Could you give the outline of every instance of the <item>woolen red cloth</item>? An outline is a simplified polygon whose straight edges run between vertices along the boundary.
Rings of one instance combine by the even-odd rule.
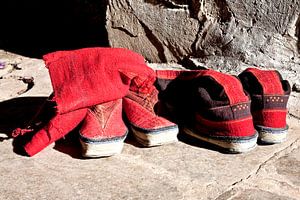
[[[126,49],[116,48],[87,48],[71,51],[60,51],[47,54],[43,58],[47,67],[48,67],[54,93],[54,100],[57,105],[57,113],[55,117],[51,119],[49,123],[34,135],[32,139],[23,147],[29,156],[33,156],[52,143],[66,135],[80,123],[86,115],[87,109],[92,106],[124,97],[128,92],[130,86],[137,91],[141,85],[143,90],[147,90],[147,86],[152,87],[155,80],[155,72],[147,66],[142,56],[136,53]],[[136,84],[137,80],[139,84]]]
[[[96,48],[87,48],[70,51],[60,51],[48,54],[43,57],[45,63],[48,68],[54,92],[54,99],[57,104],[57,109],[58,113],[64,113],[79,109],[122,98],[127,94],[132,79],[138,77],[146,82],[151,81],[150,86],[155,80],[155,72],[145,64],[144,58],[140,55],[130,50],[119,48]]]
[[[260,84],[263,90],[263,94],[266,95],[275,95],[273,94],[280,95],[284,95],[284,90],[283,90],[281,81],[278,74],[275,70],[262,70],[255,68],[248,68],[244,71],[246,72],[250,72],[255,76],[257,80]]]
[[[254,77],[259,86],[263,90],[260,92],[256,91],[252,93],[253,97],[261,97],[259,98],[253,98],[252,114],[253,116],[254,124],[257,125],[273,128],[286,128],[287,103],[288,97],[290,93],[290,87],[288,82],[282,79],[282,78],[278,71],[274,70],[262,70],[255,68],[249,68],[240,74],[241,79],[247,87],[254,83],[249,82],[250,73]],[[248,89],[250,92],[251,94],[251,89]]]
[[[243,102],[245,102],[250,101],[244,92],[242,85],[238,79],[236,77],[223,73],[212,70],[203,70],[201,75],[204,76],[208,76],[212,77],[216,81],[223,87],[231,105]]]
[[[86,116],[87,110],[88,109],[81,109],[75,111],[63,114],[58,114],[58,113],[51,119],[49,123],[36,133],[32,138],[24,147],[24,149],[29,156],[32,156],[43,150],[45,148],[52,143],[60,139],[75,128],[84,118]]]

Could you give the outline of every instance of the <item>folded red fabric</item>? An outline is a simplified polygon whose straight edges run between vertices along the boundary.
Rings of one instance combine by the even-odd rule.
[[[63,137],[78,125],[84,118],[89,107],[106,102],[122,98],[127,94],[130,88],[137,90],[142,89],[147,91],[147,86],[151,89],[155,80],[155,72],[147,66],[142,56],[129,50],[120,48],[85,48],[71,51],[60,51],[47,54],[43,56],[46,66],[48,67],[54,93],[54,100],[57,105],[57,112],[50,122],[35,134],[30,141],[25,144],[24,149],[29,156],[33,156],[55,141]]]
[[[88,109],[84,108],[86,109],[82,109],[63,114],[57,114],[51,119],[49,123],[36,133],[34,135],[29,142],[25,144],[24,149],[29,156],[32,156],[38,153],[51,144],[56,141],[62,138],[68,133],[74,129],[85,117]]]
[[[154,81],[148,85],[154,84],[155,76],[155,72],[147,66],[142,56],[132,51],[121,48],[104,48],[96,47],[94,48],[87,48],[70,51],[60,51],[48,54],[43,57],[45,63],[48,68],[54,92],[54,99],[57,104],[57,109],[58,113],[64,113],[83,108],[114,100],[119,99],[126,95],[130,86],[131,80],[138,76],[141,79],[146,81]]]

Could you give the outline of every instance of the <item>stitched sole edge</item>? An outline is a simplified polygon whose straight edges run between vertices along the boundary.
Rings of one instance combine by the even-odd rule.
[[[124,141],[127,135],[127,131],[124,136],[117,138],[119,139],[108,140],[90,141],[82,140],[84,139],[80,138],[80,142],[82,147],[82,156],[88,158],[107,157],[115,155],[121,153],[124,145]]]
[[[286,141],[288,132],[288,126],[287,126],[284,128],[274,128],[262,126],[256,125],[255,127],[259,134],[259,141],[264,144],[276,144],[281,143],[285,141]]]
[[[177,135],[178,135],[179,130],[178,126],[173,126],[167,129],[168,128],[164,128],[160,131],[157,130],[157,129],[151,133],[151,131],[143,132],[139,129],[136,129],[132,126],[130,126],[130,128],[136,140],[142,145],[146,147],[158,146],[166,144],[173,143],[178,141]]]

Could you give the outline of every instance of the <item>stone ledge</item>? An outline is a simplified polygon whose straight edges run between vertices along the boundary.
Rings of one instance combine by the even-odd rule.
[[[298,120],[290,115],[288,119],[290,130],[287,141],[281,144],[264,146],[260,145],[251,152],[243,154],[223,154],[207,144],[183,138],[178,143],[154,148],[141,148],[130,136],[126,141],[122,154],[110,158],[94,159],[80,159],[80,144],[70,136],[57,142],[32,158],[23,157],[13,152],[12,139],[5,137],[6,132],[1,129],[0,141],[0,179],[2,191],[0,195],[0,199],[81,199],[226,199],[230,198],[235,199],[267,199],[271,198],[290,199],[297,199],[300,195],[299,174],[300,134],[300,124]],[[20,64],[21,69],[10,72],[17,76],[34,76],[35,86],[30,90],[16,97],[24,97],[48,96],[51,91],[51,86],[49,78],[41,60],[20,57],[0,51],[0,61],[11,62],[21,59]],[[292,105],[297,107],[299,99],[298,94],[293,93]],[[9,114],[14,115],[14,110],[1,115],[2,123]],[[0,105],[12,99],[8,95],[6,101],[0,101]],[[16,86],[9,84],[12,89]],[[27,113],[22,116],[26,117]]]

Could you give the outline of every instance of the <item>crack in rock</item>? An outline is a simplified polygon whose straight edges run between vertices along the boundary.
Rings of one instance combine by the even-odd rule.
[[[298,120],[300,120],[300,117],[289,112],[288,114],[290,114],[288,115]]]
[[[178,0],[175,2],[171,0],[158,1],[156,0],[147,0],[144,2],[149,3],[150,3],[154,5],[158,5],[163,7],[167,9],[186,10],[188,7],[187,2],[189,1],[185,0],[181,1],[178,2]]]
[[[137,37],[139,36],[130,32],[130,31],[123,27],[119,27],[115,26],[116,27],[112,27],[112,28],[122,31],[131,37]]]
[[[146,35],[149,39],[149,40],[152,44],[157,50],[159,59],[163,62],[167,62],[167,59],[164,53],[164,46],[159,39],[160,38],[158,38],[154,35],[149,27],[143,22],[137,18],[139,22],[143,28]]]
[[[259,165],[255,172],[250,173],[246,178],[243,178],[238,181],[237,181],[230,185],[230,188],[232,188],[232,187],[242,183],[247,180],[253,177],[254,176],[258,175],[260,171],[264,166],[275,158],[278,157],[282,157],[283,155],[281,154],[286,154],[291,152],[295,149],[298,148],[298,144],[300,141],[299,137],[298,139],[297,139],[289,145],[283,149],[276,152],[270,157]]]

